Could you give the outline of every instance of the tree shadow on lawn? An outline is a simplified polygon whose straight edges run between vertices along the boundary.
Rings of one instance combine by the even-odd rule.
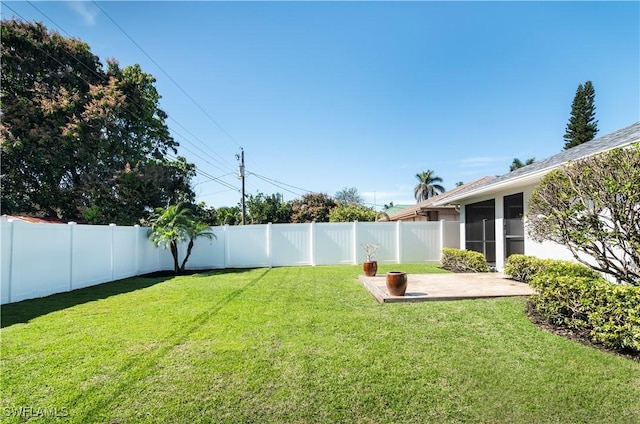
[[[21,323],[26,323],[35,318],[54,312],[89,302],[107,298],[113,296],[147,288],[163,282],[178,276],[189,275],[195,277],[203,277],[220,274],[244,272],[248,269],[218,269],[216,270],[188,270],[178,275],[171,271],[160,271],[116,281],[108,282],[93,286],[55,294],[40,298],[23,300],[19,302],[2,305],[0,317],[0,329]]]

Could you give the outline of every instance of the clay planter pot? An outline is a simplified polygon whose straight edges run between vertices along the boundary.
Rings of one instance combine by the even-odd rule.
[[[363,269],[365,273],[366,276],[371,277],[375,276],[377,272],[377,262],[375,261],[367,261],[363,263]]]
[[[399,272],[394,271],[386,273],[386,284],[389,294],[393,296],[404,296],[406,291],[407,285],[407,276],[406,272]]]

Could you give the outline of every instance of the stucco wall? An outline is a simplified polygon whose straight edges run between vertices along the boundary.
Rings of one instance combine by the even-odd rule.
[[[465,231],[465,207],[466,205],[493,199],[495,200],[495,219],[496,241],[496,267],[498,271],[503,271],[505,258],[504,217],[504,197],[522,192],[524,200],[525,222],[525,229],[524,246],[525,254],[542,258],[569,260],[573,260],[573,257],[568,249],[563,246],[549,242],[538,243],[532,240],[528,234],[526,223],[526,215],[535,184],[522,186],[504,190],[493,194],[467,199],[461,204],[460,213],[460,244],[462,248],[466,248]]]

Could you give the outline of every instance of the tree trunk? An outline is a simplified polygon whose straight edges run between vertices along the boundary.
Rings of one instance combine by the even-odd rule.
[[[170,244],[170,249],[173,257],[174,265],[174,271],[177,275],[178,274],[180,270],[179,266],[178,257],[178,253],[177,244],[175,241],[171,241]]]
[[[180,271],[184,271],[186,264],[189,258],[194,244],[193,239],[190,239],[187,250],[186,255],[184,259],[180,268]]]

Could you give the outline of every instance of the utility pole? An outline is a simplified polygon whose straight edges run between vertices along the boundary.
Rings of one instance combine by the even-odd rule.
[[[239,164],[239,177],[242,182],[241,204],[242,210],[242,225],[245,225],[246,208],[245,201],[245,172],[244,155],[244,151],[242,147],[239,149],[241,150],[240,154],[236,154],[236,159],[240,161]]]

